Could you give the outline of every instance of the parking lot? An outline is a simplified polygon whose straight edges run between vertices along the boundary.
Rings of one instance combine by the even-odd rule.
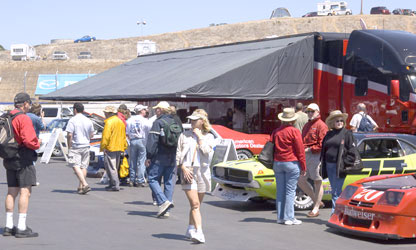
[[[188,215],[188,203],[179,185],[176,186],[174,197],[175,208],[171,212],[170,219],[156,219],[157,208],[152,204],[149,188],[135,188],[125,187],[119,192],[106,192],[103,185],[99,184],[99,179],[88,179],[93,191],[85,195],[76,194],[77,181],[71,170],[61,158],[53,158],[48,165],[37,164],[39,186],[34,188],[28,215],[28,225],[40,234],[39,238],[21,239],[0,236],[0,248],[9,250],[66,249],[144,249],[238,249],[352,249],[415,249],[416,240],[392,241],[388,242],[342,235],[326,227],[326,221],[329,217],[330,208],[322,209],[320,217],[310,219],[306,217],[307,211],[298,211],[295,216],[304,222],[299,226],[287,226],[276,224],[276,214],[273,203],[244,203],[223,201],[208,194],[202,207],[204,233],[207,241],[204,245],[195,245],[184,237]],[[0,166],[0,186],[1,202],[3,202],[7,188],[4,168]],[[3,207],[0,211],[0,224],[2,228],[5,221],[5,215]],[[18,217],[15,212],[15,222]]]

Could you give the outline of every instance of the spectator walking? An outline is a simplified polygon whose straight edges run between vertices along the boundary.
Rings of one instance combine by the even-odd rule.
[[[213,135],[209,133],[211,127],[209,122],[207,113],[202,109],[197,109],[190,116],[186,117],[191,120],[192,130],[186,131],[179,137],[177,150],[176,153],[176,158],[177,166],[182,170],[182,189],[184,190],[190,205],[189,222],[188,228],[186,232],[186,236],[196,243],[205,243],[205,237],[202,230],[202,222],[200,209],[205,193],[210,192],[211,188],[210,155],[212,156],[214,145],[215,147],[215,139]]]
[[[146,185],[145,172],[146,168],[144,164],[146,159],[146,134],[149,129],[149,123],[147,118],[145,118],[148,107],[143,105],[137,105],[134,109],[136,114],[130,117],[127,121],[127,128],[126,130],[127,136],[130,142],[129,149],[129,164],[130,186],[141,187],[145,187]]]
[[[94,129],[92,121],[83,114],[84,110],[84,107],[82,103],[74,103],[73,108],[75,116],[71,118],[68,122],[66,129],[67,134],[68,156],[68,161],[79,181],[78,189],[77,190],[78,194],[84,194],[88,193],[91,189],[86,180],[87,173],[87,169],[89,165],[90,155],[90,140],[94,134]]]
[[[355,146],[355,140],[351,131],[346,129],[345,126],[348,114],[342,113],[339,109],[331,112],[329,116],[326,120],[326,123],[331,130],[325,135],[323,142],[321,155],[322,169],[322,175],[325,179],[326,175],[330,181],[332,198],[332,213],[334,212],[336,200],[340,196],[346,175],[343,171],[343,159],[345,158],[344,154],[340,157],[339,153],[341,147],[346,147],[344,153],[349,152],[347,151]]]
[[[373,120],[371,116],[368,115],[366,109],[366,105],[363,103],[359,103],[357,106],[358,113],[354,114],[350,122],[351,130],[354,132],[370,132],[374,131],[378,129],[378,127],[377,123]]]
[[[298,118],[294,124],[294,127],[300,130],[301,134],[304,126],[308,121],[308,115],[304,112],[303,111],[303,104],[299,102],[300,103],[297,103],[295,107],[295,111],[298,115]]]
[[[35,130],[36,136],[39,138],[40,131],[44,130],[47,128],[43,119],[44,115],[44,113],[42,110],[42,106],[38,103],[33,103],[30,108],[28,113],[27,114],[31,119]]]
[[[294,202],[296,193],[296,189],[299,177],[304,175],[306,170],[305,153],[300,131],[293,126],[298,116],[293,108],[285,108],[282,113],[278,114],[278,118],[281,122],[281,126],[272,132],[271,139],[275,143],[273,168],[275,175],[277,192],[276,197],[277,223],[288,225],[298,225],[302,223],[302,221],[296,219],[294,215]]]
[[[19,145],[19,149],[16,157],[3,160],[3,164],[6,170],[8,190],[5,202],[6,218],[6,225],[3,231],[3,236],[14,236],[18,238],[38,237],[38,233],[32,231],[26,224],[27,215],[29,204],[29,199],[31,195],[31,187],[36,185],[36,170],[33,164],[37,159],[37,155],[34,151],[39,148],[40,144],[36,135],[31,119],[25,114],[29,111],[31,103],[30,96],[26,93],[18,93],[14,99],[14,103],[15,109],[9,113],[14,116],[12,123],[15,139]],[[13,220],[13,216],[15,201],[19,194],[18,207],[19,214],[17,227],[14,227]]]
[[[106,188],[107,191],[120,191],[120,183],[119,179],[118,174],[120,163],[120,158],[121,154],[125,151],[127,147],[126,134],[126,129],[122,120],[117,117],[117,112],[114,106],[108,106],[104,108],[104,113],[106,118],[101,142],[100,151],[104,152],[104,164],[107,175],[110,181],[108,186]]]
[[[299,186],[307,195],[313,199],[314,204],[312,210],[306,215],[309,217],[315,217],[319,216],[319,208],[324,204],[321,202],[323,194],[322,178],[320,174],[320,155],[322,147],[322,142],[328,130],[327,126],[321,119],[319,105],[312,103],[308,105],[306,112],[308,114],[309,122],[303,127],[302,135],[305,153],[307,168],[306,175],[299,178]],[[307,182],[309,177],[314,183],[314,188]]]
[[[172,200],[175,182],[175,165],[177,140],[175,145],[170,146],[165,143],[168,136],[165,132],[165,127],[177,123],[171,117],[169,113],[170,111],[170,107],[169,103],[165,101],[160,101],[154,108],[157,118],[154,122],[150,131],[146,147],[147,156],[146,165],[148,168],[148,179],[149,185],[155,197],[159,210],[156,217],[164,216],[173,205]],[[159,182],[163,176],[164,188],[163,192]]]
[[[233,118],[233,130],[240,131],[238,132],[243,132],[243,131],[245,127],[245,114],[243,110],[239,107],[237,105],[234,109]]]

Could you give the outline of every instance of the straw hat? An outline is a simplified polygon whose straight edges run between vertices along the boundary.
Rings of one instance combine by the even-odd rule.
[[[348,115],[347,113],[343,113],[339,110],[334,110],[336,111],[331,111],[330,114],[326,120],[327,121],[325,121],[328,127],[332,127],[333,125],[333,121],[337,118],[341,117],[344,121],[344,126],[346,123],[346,121],[348,117]]]
[[[106,106],[104,110],[105,113],[117,113],[117,111],[115,107],[113,106]]]
[[[284,122],[289,122],[297,120],[298,116],[298,115],[293,108],[284,108],[282,113],[279,113],[278,115],[278,119]]]

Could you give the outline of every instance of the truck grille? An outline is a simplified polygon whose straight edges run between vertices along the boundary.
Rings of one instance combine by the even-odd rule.
[[[372,208],[374,205],[374,203],[366,202],[362,202],[355,200],[351,200],[349,203],[349,204],[354,206],[361,207]]]
[[[214,167],[213,172],[214,172],[214,176],[220,179],[236,182],[246,183],[250,183],[252,180],[252,178],[249,171],[242,170],[229,168],[219,167]]]

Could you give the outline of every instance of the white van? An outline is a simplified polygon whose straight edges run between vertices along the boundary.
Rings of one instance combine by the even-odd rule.
[[[44,121],[47,126],[51,121],[55,119],[59,119],[68,117],[73,116],[73,109],[72,105],[49,104],[48,104],[43,104],[42,106],[42,110],[44,113]]]

